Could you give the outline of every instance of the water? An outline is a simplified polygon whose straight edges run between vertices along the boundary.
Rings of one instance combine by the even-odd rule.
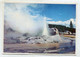
[[[49,36],[49,30],[48,25],[46,21],[46,16],[44,19],[44,23],[43,34],[41,35],[44,35]]]

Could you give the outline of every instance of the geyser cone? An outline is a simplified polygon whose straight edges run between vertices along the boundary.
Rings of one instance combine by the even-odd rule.
[[[50,36],[49,35],[49,30],[48,25],[46,21],[46,17],[44,17],[44,23],[43,34],[42,35]]]

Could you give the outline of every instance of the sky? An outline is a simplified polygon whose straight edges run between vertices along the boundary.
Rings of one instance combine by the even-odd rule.
[[[75,19],[76,17],[76,7],[73,3],[72,5],[68,4],[40,4],[38,5],[43,6],[45,7],[37,8],[39,7],[35,8],[31,8],[35,11],[40,11],[40,13],[39,14],[47,17],[50,18],[54,21],[65,21],[70,19],[71,18]],[[41,10],[42,10],[42,11],[41,12]]]
[[[49,24],[54,24],[63,25],[69,27],[70,20],[71,21],[72,21],[75,28],[77,26],[75,26],[76,12],[76,5],[74,4],[38,4],[38,7],[34,8],[30,7],[34,12],[36,12],[36,14],[35,13],[31,13],[32,15],[41,14],[39,15],[46,16],[48,20],[47,20]]]
[[[74,27],[76,27],[75,23],[76,17],[76,5],[72,4],[37,4],[23,3],[5,3],[5,7],[3,8],[5,8],[4,13],[4,20],[6,20],[10,25],[13,29],[19,31],[23,33],[32,31],[33,32],[37,31],[42,28],[43,28],[43,24],[44,22],[43,21],[45,17],[46,19],[48,24],[52,24],[63,25],[69,27],[70,23],[71,20],[72,22]],[[32,30],[33,27],[34,30]]]

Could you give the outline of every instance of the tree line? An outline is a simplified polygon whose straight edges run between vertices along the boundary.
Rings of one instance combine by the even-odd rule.
[[[74,28],[73,27],[72,21],[70,21],[70,27],[67,27],[63,25],[59,25],[53,24],[48,24],[49,26],[49,28],[54,28],[54,27],[58,29],[60,31],[58,32],[63,32],[70,31],[72,34],[76,32],[76,29]]]

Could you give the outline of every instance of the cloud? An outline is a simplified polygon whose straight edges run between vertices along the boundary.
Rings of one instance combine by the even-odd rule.
[[[76,26],[75,23],[75,19],[71,18],[71,19],[64,21],[48,21],[48,24],[55,24],[60,25],[64,25],[68,27],[69,27],[70,23],[70,21],[72,21],[74,28]]]
[[[53,19],[46,17],[47,21],[49,21],[53,20]]]

